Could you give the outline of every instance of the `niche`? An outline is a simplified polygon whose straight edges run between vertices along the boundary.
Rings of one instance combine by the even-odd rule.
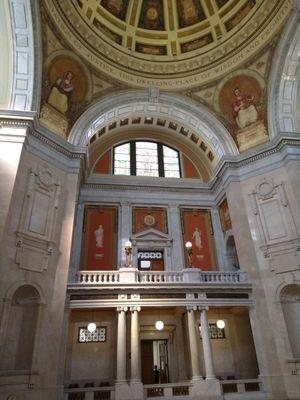
[[[2,369],[9,370],[31,370],[33,357],[35,340],[38,317],[40,300],[40,295],[34,287],[27,285],[25,285],[18,288],[14,294],[12,301],[8,324],[6,332],[5,349],[2,361]]]
[[[227,238],[226,245],[226,252],[228,268],[231,271],[236,271],[240,269],[235,242],[234,237],[235,236],[231,235]]]
[[[300,285],[295,284],[291,284],[284,287],[281,292],[280,297],[282,308],[287,329],[292,352],[293,358],[300,358],[300,340],[299,342],[300,334]]]

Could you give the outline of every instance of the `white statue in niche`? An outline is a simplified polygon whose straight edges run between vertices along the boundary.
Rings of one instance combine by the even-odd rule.
[[[99,248],[103,248],[103,242],[104,234],[104,230],[102,225],[99,225],[98,229],[94,231],[96,243],[96,247]]]
[[[202,247],[201,232],[201,230],[197,227],[196,227],[193,233],[192,239],[193,238],[195,243],[195,247],[199,249],[199,251]]]

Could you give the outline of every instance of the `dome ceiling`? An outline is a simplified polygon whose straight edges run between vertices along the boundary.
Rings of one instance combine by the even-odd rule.
[[[292,2],[280,0],[50,0],[46,0],[45,5],[65,40],[92,65],[121,82],[137,87],[159,86],[163,89],[182,89],[199,85],[220,77],[257,53],[280,28],[291,10]]]

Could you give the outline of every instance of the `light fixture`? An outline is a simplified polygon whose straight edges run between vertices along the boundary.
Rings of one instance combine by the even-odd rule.
[[[97,327],[95,323],[94,322],[90,322],[87,326],[87,330],[91,333],[93,333],[96,329]]]
[[[220,309],[218,309],[218,318],[216,324],[219,329],[224,329],[225,325],[224,319],[223,321],[220,317]]]
[[[217,327],[220,329],[224,329],[225,325],[225,324],[224,320],[220,319],[218,319],[216,323]]]
[[[188,250],[192,248],[192,243],[189,241],[188,240],[185,244],[186,249]]]
[[[192,258],[193,254],[192,243],[189,241],[188,240],[185,244],[185,246],[188,256],[188,267],[191,268],[192,268]]]
[[[131,258],[132,252],[132,244],[130,240],[127,240],[125,243],[125,267],[131,267],[132,265],[132,256]]]
[[[157,322],[156,320],[155,327],[157,330],[162,330],[164,327],[164,322],[160,320],[158,320]]]

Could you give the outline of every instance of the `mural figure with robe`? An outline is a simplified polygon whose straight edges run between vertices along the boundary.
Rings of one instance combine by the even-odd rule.
[[[238,127],[242,129],[251,124],[256,122],[258,119],[258,113],[255,106],[253,102],[255,97],[251,96],[243,95],[238,87],[234,89],[234,95],[235,97],[232,106],[234,111],[236,123],[237,123]]]
[[[96,247],[99,248],[103,248],[103,242],[104,234],[104,230],[102,225],[98,225],[100,226],[94,231],[96,243]]]
[[[218,106],[223,118],[235,141],[240,152],[244,151],[266,142],[269,138],[267,127],[267,95],[266,82],[257,74],[252,71],[251,75],[246,73],[234,75],[220,84],[220,91],[216,92],[218,96]]]
[[[199,251],[202,247],[202,243],[201,236],[202,233],[201,230],[197,227],[196,227],[193,233],[192,239],[193,238],[195,243],[195,247],[199,249]]]
[[[47,103],[63,114],[67,114],[69,109],[70,101],[72,94],[74,90],[74,87],[72,82],[74,75],[72,71],[68,71],[61,76],[57,77],[56,81],[52,87]]]

